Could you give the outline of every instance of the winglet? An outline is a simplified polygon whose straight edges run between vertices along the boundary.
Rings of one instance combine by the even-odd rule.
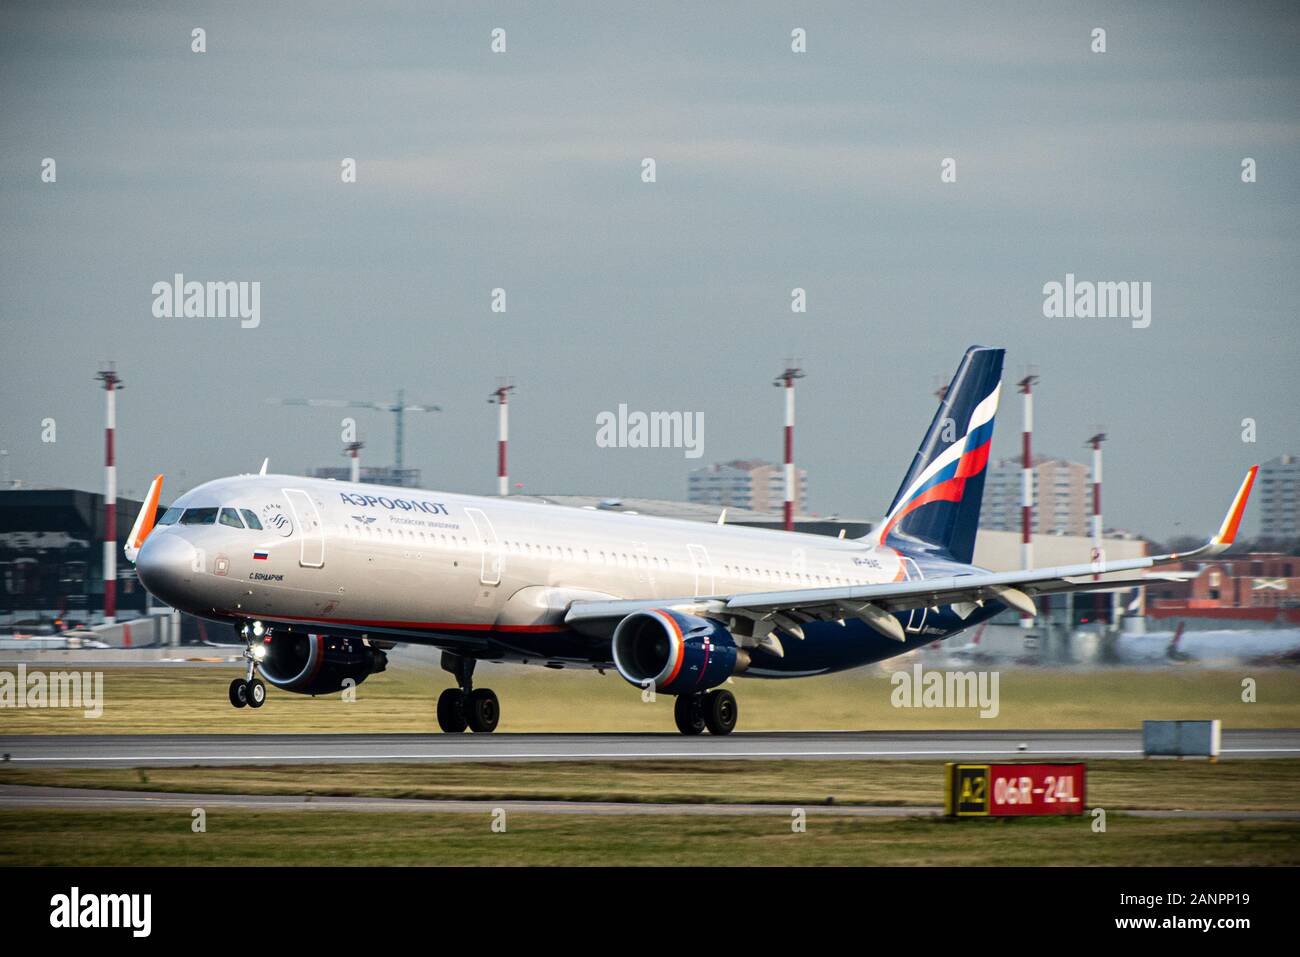
[[[160,474],[153,479],[124,548],[124,554],[129,561],[134,562],[143,543],[153,528],[164,476]]]
[[[1259,466],[1255,465],[1249,469],[1237,493],[1216,534],[1204,545],[1188,553],[1173,553],[1154,559],[1155,563],[1184,560],[1194,557],[1219,555],[1224,552],[1234,543]]]
[[[1210,554],[1218,554],[1228,549],[1234,542],[1259,466],[1255,464],[1247,473],[1217,533],[1210,541]]]
[[[269,464],[269,457],[263,459],[264,460],[259,471],[259,476],[265,476],[267,472],[267,468]]]

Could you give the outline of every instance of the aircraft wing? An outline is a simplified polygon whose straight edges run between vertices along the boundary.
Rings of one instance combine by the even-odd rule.
[[[1027,614],[1036,614],[1034,596],[1071,591],[1100,591],[1146,583],[1149,579],[1127,576],[1118,580],[1095,577],[1136,571],[1191,558],[1220,554],[1233,543],[1258,466],[1247,474],[1217,533],[1206,544],[1190,552],[1123,560],[1000,572],[984,572],[891,583],[828,587],[690,598],[647,600],[602,600],[573,602],[564,621],[574,626],[619,620],[636,610],[669,607],[709,616],[736,615],[769,622],[797,638],[802,638],[801,624],[814,620],[837,620],[857,616],[889,636],[903,641],[903,632],[891,613],[915,608],[948,605],[977,607],[988,601],[998,601]]]

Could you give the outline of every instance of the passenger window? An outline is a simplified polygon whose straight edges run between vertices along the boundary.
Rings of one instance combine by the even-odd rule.
[[[180,519],[180,525],[210,525],[215,524],[218,511],[217,507],[209,508],[191,508],[186,510]]]
[[[184,510],[174,506],[167,509],[163,516],[157,522],[158,525],[170,525],[175,523],[180,517]]]
[[[232,508],[222,508],[220,512],[219,523],[225,526],[242,529],[245,527],[236,510]]]
[[[241,509],[240,511],[249,529],[261,531],[263,527],[255,513],[249,509]]]

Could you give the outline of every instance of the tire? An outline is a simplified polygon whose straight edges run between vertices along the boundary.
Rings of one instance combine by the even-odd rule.
[[[229,699],[232,706],[236,708],[242,708],[246,706],[248,702],[247,695],[247,688],[244,679],[237,678],[232,681],[229,687]]]
[[[490,733],[495,730],[499,721],[500,713],[499,702],[495,693],[489,689],[478,689],[471,692],[465,702],[465,716],[471,731],[478,733]]]
[[[266,688],[264,683],[259,679],[255,678],[246,683],[246,693],[247,705],[252,708],[259,708],[264,704],[266,697]]]
[[[460,733],[466,730],[467,724],[465,713],[465,695],[459,688],[448,688],[443,691],[439,697],[437,704],[437,718],[440,729],[447,733]]]
[[[710,732],[715,735],[726,735],[731,733],[736,726],[738,715],[738,706],[733,694],[723,688],[709,692],[705,697],[703,709],[704,720]]]
[[[704,731],[706,726],[700,696],[696,695],[681,695],[676,698],[674,706],[674,716],[677,728],[683,735],[699,735]]]

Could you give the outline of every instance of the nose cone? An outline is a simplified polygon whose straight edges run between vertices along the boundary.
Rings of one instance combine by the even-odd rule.
[[[194,548],[188,541],[172,532],[150,534],[140,549],[136,562],[137,575],[146,589],[162,602],[175,606],[185,605],[184,598],[193,574]]]

